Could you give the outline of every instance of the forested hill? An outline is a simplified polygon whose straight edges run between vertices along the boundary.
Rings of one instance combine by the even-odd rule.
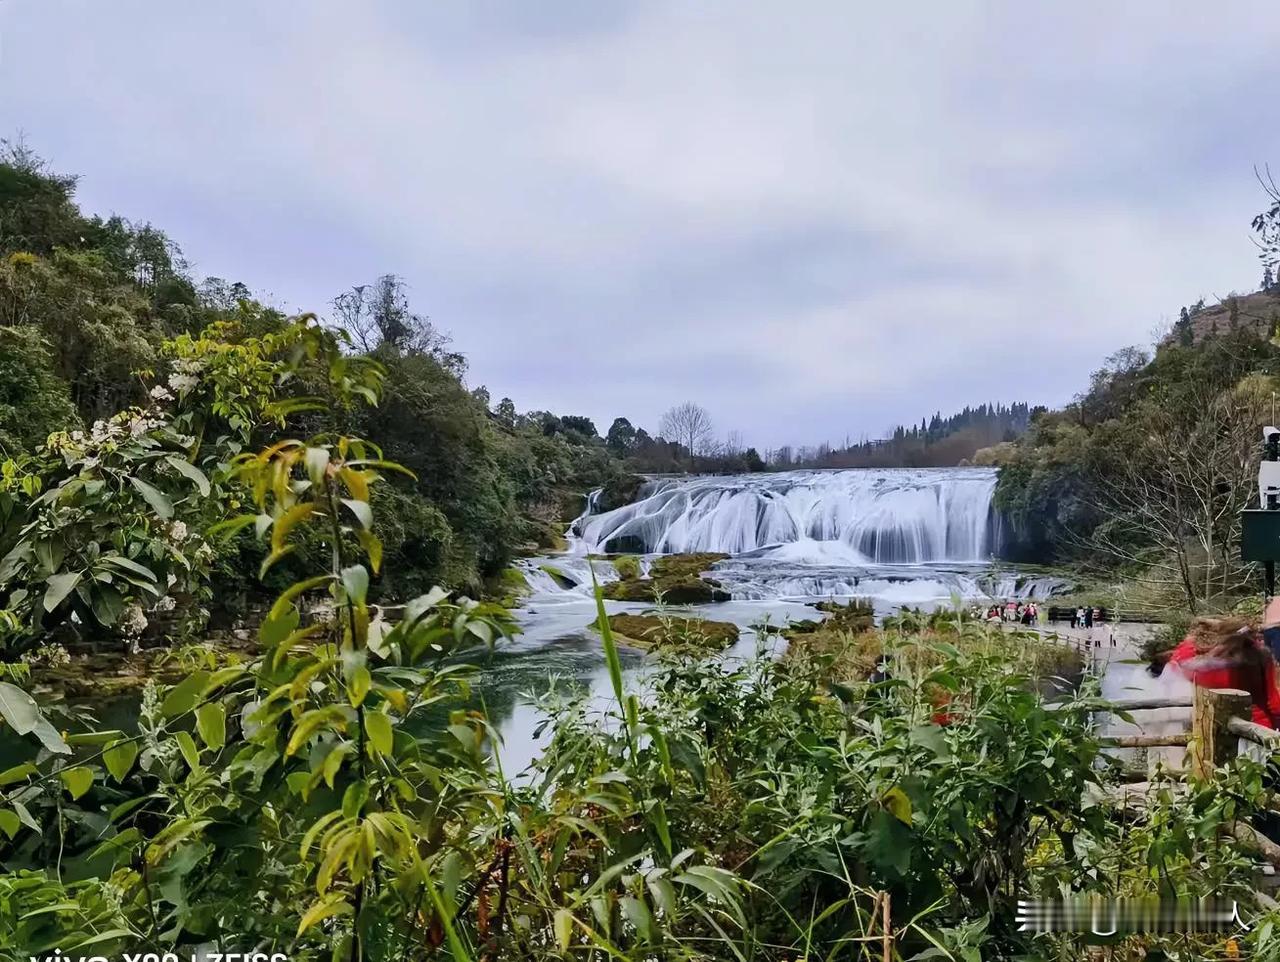
[[[466,362],[426,318],[410,309],[402,283],[390,276],[345,292],[320,310],[350,333],[350,352],[373,356],[388,369],[383,403],[362,412],[352,430],[379,443],[387,456],[415,472],[416,481],[382,486],[377,512],[387,563],[382,590],[398,596],[436,583],[473,589],[497,575],[521,546],[555,544],[566,520],[581,510],[582,492],[627,472],[630,453],[644,454],[658,470],[674,466],[672,447],[634,430],[622,432],[609,447],[589,419],[537,411],[520,414],[505,397],[491,405],[486,391],[464,385]],[[229,345],[284,329],[288,320],[239,282],[193,277],[176,242],[150,223],[82,214],[74,201],[76,178],[55,173],[28,150],[0,142],[0,379],[0,460],[34,456],[52,431],[90,431],[96,421],[148,400],[144,384],[182,376],[173,367],[171,346],[177,339],[201,337],[210,345]],[[235,557],[222,561],[224,599],[248,588],[255,565]],[[10,536],[0,509],[0,557]]]
[[[1256,501],[1257,465],[1261,455],[1261,425],[1276,422],[1280,376],[1280,297],[1268,271],[1262,291],[1184,309],[1169,334],[1151,352],[1129,347],[1112,355],[1091,377],[1088,387],[1063,409],[1035,415],[1025,436],[988,454],[1002,465],[995,500],[1010,521],[1011,550],[1018,559],[1045,562],[1073,561],[1098,569],[1105,577],[1138,579],[1143,597],[1161,605],[1195,611],[1228,607],[1257,587],[1257,573],[1239,561],[1240,510]]]

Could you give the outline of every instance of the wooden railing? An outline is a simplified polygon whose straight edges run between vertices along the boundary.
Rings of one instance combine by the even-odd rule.
[[[1232,689],[1211,689],[1196,686],[1192,700],[1161,698],[1139,698],[1107,701],[1101,709],[1116,714],[1162,709],[1191,709],[1188,731],[1151,735],[1145,734],[1103,736],[1102,741],[1111,748],[1188,747],[1192,771],[1201,778],[1211,777],[1214,770],[1241,754],[1241,742],[1245,741],[1271,751],[1280,749],[1280,732],[1252,721],[1252,699],[1246,691]]]

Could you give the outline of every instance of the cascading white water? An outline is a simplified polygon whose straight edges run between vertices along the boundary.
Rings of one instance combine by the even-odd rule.
[[[988,468],[807,471],[657,481],[645,486],[637,502],[599,515],[586,514],[575,523],[576,547],[580,551],[685,552],[713,551],[737,555],[770,547],[791,562],[830,562],[836,559],[852,564],[916,564],[934,562],[976,562],[986,560],[998,549],[999,525],[991,506],[997,472]]]

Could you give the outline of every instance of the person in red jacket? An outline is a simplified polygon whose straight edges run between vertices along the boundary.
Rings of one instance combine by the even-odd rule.
[[[1246,691],[1251,695],[1253,721],[1270,728],[1280,728],[1280,691],[1277,687],[1275,662],[1257,631],[1242,621],[1230,619],[1202,619],[1193,626],[1192,633],[1179,644],[1170,655],[1168,664],[1199,686],[1209,688],[1230,688]]]

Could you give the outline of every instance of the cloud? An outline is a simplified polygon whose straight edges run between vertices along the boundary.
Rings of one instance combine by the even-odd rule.
[[[194,6],[69,1],[0,3],[0,131],[21,128],[61,168],[80,171],[85,205],[150,219],[168,229],[201,269],[270,290],[296,308],[323,306],[338,290],[388,270],[407,277],[418,308],[430,314],[471,358],[471,380],[526,407],[585,413],[604,424],[620,413],[652,428],[666,405],[689,397],[760,446],[876,434],[892,423],[991,399],[1061,403],[1084,384],[1091,365],[1192,301],[1256,283],[1247,221],[1260,203],[1250,168],[1280,154],[1280,136],[1264,117],[1280,23],[1261,2],[1210,10],[1198,6],[1077,4],[1051,11],[1011,2],[908,6],[571,2],[450,5],[235,2]]]

